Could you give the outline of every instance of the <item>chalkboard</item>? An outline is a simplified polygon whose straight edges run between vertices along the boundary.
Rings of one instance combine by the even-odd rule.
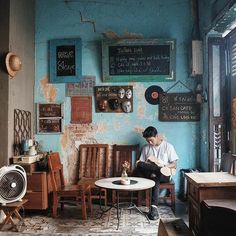
[[[50,83],[75,83],[80,81],[82,76],[82,46],[81,39],[77,38],[78,39],[61,39],[51,40],[49,41],[50,59],[50,67],[49,65],[50,74],[49,79]]]
[[[47,104],[38,103],[37,106],[37,133],[40,134],[51,133],[53,134],[58,133],[62,133],[63,129],[63,122],[64,116],[63,118],[64,104],[62,103],[53,103]]]
[[[162,121],[199,121],[200,119],[200,104],[196,102],[196,94],[192,93],[168,93],[164,94],[160,94],[159,114],[159,120]]]
[[[102,53],[103,81],[110,81],[114,82],[127,81],[158,81],[175,80],[175,40],[163,40],[157,39],[141,40],[137,40],[125,39],[127,40],[109,41],[103,41],[102,48]]]
[[[57,76],[75,76],[76,74],[76,69],[75,50],[75,46],[73,45],[66,45],[64,46],[57,46],[56,49],[56,72]]]

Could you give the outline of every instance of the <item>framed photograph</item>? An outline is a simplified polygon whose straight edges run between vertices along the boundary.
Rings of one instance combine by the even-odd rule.
[[[80,37],[75,39],[62,39],[50,40],[49,43],[50,60],[49,71],[49,82],[52,83],[75,83],[80,81],[82,76],[82,45]]]

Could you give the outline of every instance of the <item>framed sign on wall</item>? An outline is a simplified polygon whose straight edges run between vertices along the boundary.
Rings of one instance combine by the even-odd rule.
[[[64,124],[64,104],[62,103],[54,103],[46,104],[38,103],[37,106],[37,133],[40,134],[50,134],[48,133],[55,134],[61,133],[63,132]]]
[[[77,38],[75,39],[61,39],[51,40],[49,41],[50,59],[50,63],[49,67],[50,73],[49,82],[52,83],[74,83],[79,82],[82,76],[82,52],[81,54],[82,46],[81,39]]]
[[[180,121],[189,122],[200,121],[200,105],[197,101],[196,98],[196,94],[192,93],[164,93],[160,95],[159,114],[159,120],[162,121]]]
[[[103,80],[105,82],[114,82],[137,81],[143,82],[154,81],[171,81],[175,80],[175,55],[176,51],[175,40],[171,39],[124,39],[120,40],[110,40],[102,41],[102,58]]]

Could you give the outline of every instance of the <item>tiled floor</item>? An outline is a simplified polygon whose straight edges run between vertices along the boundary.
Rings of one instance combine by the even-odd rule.
[[[82,221],[80,216],[81,210],[76,207],[70,207],[65,209],[60,217],[56,219],[54,219],[44,213],[36,213],[30,214],[26,212],[25,217],[26,228],[25,226],[20,229],[20,233],[9,232],[7,229],[6,232],[0,231],[0,235],[12,236],[24,235],[22,236],[37,235],[77,236],[98,235],[120,236],[122,235],[143,236],[147,235],[152,236],[157,235],[159,220],[155,221],[150,221],[149,225],[146,218],[134,211],[123,211],[118,231],[117,228],[117,222],[116,209],[113,208],[113,210],[106,214],[101,218],[99,217],[100,213],[98,213],[98,205],[94,205],[94,214],[86,221]],[[159,214],[162,219],[171,218],[182,218],[188,226],[187,202],[183,202],[177,199],[176,200],[176,208],[175,215],[165,203],[161,203],[158,208]],[[146,212],[149,210],[145,207],[140,208]]]

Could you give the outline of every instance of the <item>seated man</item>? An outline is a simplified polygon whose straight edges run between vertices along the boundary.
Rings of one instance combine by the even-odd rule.
[[[174,174],[176,167],[178,158],[179,159],[173,146],[158,136],[158,133],[155,127],[150,126],[143,131],[143,136],[148,143],[143,148],[139,159],[136,164],[136,168],[134,170],[133,175],[143,177],[149,178],[155,181],[155,185],[152,189],[151,207],[148,214],[148,218],[151,220],[157,220],[159,217],[157,209],[159,193],[159,187],[160,183],[165,182],[169,182],[170,176]]]

